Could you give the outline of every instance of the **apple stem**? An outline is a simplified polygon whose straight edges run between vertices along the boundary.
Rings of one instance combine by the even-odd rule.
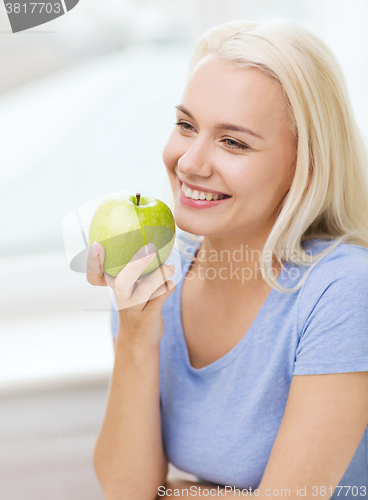
[[[138,193],[136,194],[137,202],[137,206],[139,206],[140,196],[141,196],[140,193]]]

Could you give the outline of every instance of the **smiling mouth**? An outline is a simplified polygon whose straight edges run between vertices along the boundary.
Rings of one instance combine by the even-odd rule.
[[[208,192],[192,189],[179,179],[180,184],[180,188],[184,195],[188,198],[193,200],[206,201],[217,201],[228,198],[231,198],[231,196],[223,194],[214,193]]]

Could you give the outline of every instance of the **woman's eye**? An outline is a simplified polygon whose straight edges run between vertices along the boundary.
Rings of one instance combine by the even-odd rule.
[[[240,149],[242,150],[250,148],[247,145],[240,143],[232,139],[224,139],[224,141],[230,149]],[[196,129],[190,124],[190,123],[182,121],[178,122],[174,124],[185,131],[192,131]]]
[[[188,123],[186,122],[176,122],[175,125],[176,125],[180,128],[181,128],[186,131],[194,130],[194,127]]]
[[[231,139],[226,139],[224,140],[231,149],[248,149],[248,146],[245,145]]]

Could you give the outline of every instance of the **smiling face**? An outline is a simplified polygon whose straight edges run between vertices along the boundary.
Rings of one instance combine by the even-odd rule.
[[[273,80],[254,68],[243,68],[220,64],[215,55],[207,55],[196,67],[188,82],[177,110],[177,123],[163,151],[163,160],[167,169],[175,200],[174,211],[177,226],[190,233],[242,242],[250,238],[266,237],[274,224],[282,202],[292,183],[296,160],[294,137],[286,119],[286,103],[281,89]],[[225,193],[231,197],[219,202],[188,201],[182,192],[180,180],[190,186],[199,187],[198,192]]]

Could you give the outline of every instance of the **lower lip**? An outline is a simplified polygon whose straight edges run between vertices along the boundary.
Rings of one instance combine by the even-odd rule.
[[[179,186],[179,198],[182,203],[187,206],[192,208],[201,209],[215,207],[227,201],[232,197],[219,200],[212,201],[202,200],[194,200],[190,198],[186,197],[182,191],[182,183],[179,178],[178,180]]]

